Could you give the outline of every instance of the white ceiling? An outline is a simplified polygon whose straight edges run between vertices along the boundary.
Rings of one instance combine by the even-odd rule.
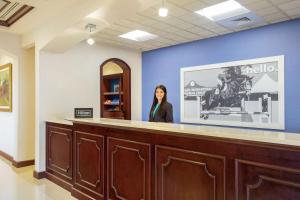
[[[46,49],[53,51],[62,52],[87,38],[88,34],[84,27],[87,23],[93,23],[97,25],[97,30],[92,35],[98,42],[111,44],[145,51],[206,38],[212,37],[246,29],[253,28],[300,17],[300,0],[236,0],[258,16],[263,18],[265,22],[252,26],[248,26],[237,29],[228,29],[193,12],[195,11],[214,4],[219,3],[226,0],[166,0],[169,11],[169,17],[163,18],[158,16],[158,9],[162,0],[59,0],[17,0],[21,3],[36,7],[34,9],[19,20],[9,28],[2,27],[0,30],[21,35],[27,44],[35,38],[40,38],[44,35],[48,35]],[[137,29],[147,31],[158,36],[158,37],[152,40],[141,42],[132,41],[118,37],[119,35]]]
[[[138,49],[144,51],[192,41],[211,37],[237,31],[253,28],[300,17],[300,0],[236,0],[239,2],[258,16],[262,17],[265,22],[257,24],[253,26],[248,26],[237,29],[228,29],[193,12],[211,5],[221,2],[225,0],[167,0],[167,6],[169,10],[169,17],[163,18],[158,16],[158,12],[159,4],[158,4],[140,12],[129,18],[121,20],[98,32],[94,36],[97,41]],[[136,29],[147,31],[158,36],[158,38],[143,42],[138,42],[127,40],[117,36]]]

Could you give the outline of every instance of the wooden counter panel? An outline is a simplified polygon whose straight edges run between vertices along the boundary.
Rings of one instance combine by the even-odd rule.
[[[103,136],[80,131],[74,131],[75,138],[74,149],[75,156],[74,160],[75,160],[74,168],[75,172],[74,179],[74,187],[79,190],[83,192],[96,199],[104,199],[104,187],[105,183],[104,176],[104,166],[105,162],[104,155],[104,138]]]
[[[236,166],[236,200],[266,200],[264,199],[280,200],[299,199],[300,195],[300,170],[296,169],[286,168],[278,166],[265,164],[242,160],[235,160]]]
[[[144,143],[127,141],[109,137],[107,140],[108,150],[108,175],[109,195],[109,199],[115,200],[122,199],[138,200],[142,199],[146,200],[150,200],[150,184],[151,176],[150,145]]]
[[[46,147],[47,151],[46,158],[46,164],[47,172],[55,175],[64,180],[68,182],[72,182],[72,174],[73,170],[72,163],[72,144],[73,140],[72,136],[72,127],[65,126],[49,125],[47,128],[47,132],[46,136],[47,138]]]
[[[156,170],[157,200],[166,200],[170,199],[175,200],[225,200],[225,158],[221,156],[206,154],[167,147],[157,146],[156,149]]]

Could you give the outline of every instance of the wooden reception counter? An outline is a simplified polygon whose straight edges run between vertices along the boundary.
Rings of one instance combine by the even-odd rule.
[[[72,195],[80,199],[145,200],[294,200],[300,200],[300,134],[214,127],[144,122],[106,119],[74,119],[70,121],[50,121],[46,122],[47,136],[46,177],[56,183],[71,191]]]

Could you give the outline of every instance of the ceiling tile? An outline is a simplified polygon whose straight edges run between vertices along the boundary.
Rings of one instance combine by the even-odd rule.
[[[204,36],[209,36],[213,34],[214,33],[206,29],[198,27],[192,27],[194,28],[189,28],[188,31],[193,33],[206,37]]]
[[[256,3],[262,1],[260,0],[237,0],[239,3],[245,6],[246,5]]]
[[[272,23],[272,21],[278,20],[281,19],[288,19],[284,14],[280,13],[277,13],[273,14],[265,16],[264,17],[265,20]]]
[[[248,8],[248,9],[253,11],[262,9],[272,7],[272,4],[269,2],[265,0],[260,0],[262,1],[256,1],[248,4],[244,7]]]
[[[277,5],[290,2],[293,0],[268,0],[275,5]]]
[[[183,30],[194,27],[194,25],[190,23],[181,23],[183,24],[179,24],[173,25],[176,27],[180,29],[184,29]]]
[[[217,4],[218,4],[225,1],[226,0],[202,0],[206,5],[207,6],[211,6]]]
[[[194,2],[183,5],[183,7],[193,12],[204,8],[208,6],[204,3],[200,1],[194,1]]]
[[[186,31],[182,30],[183,31],[179,31],[175,33],[175,34],[180,36],[184,38],[190,39],[199,38],[199,35]]]
[[[172,34],[167,34],[169,35],[165,35],[162,37],[176,41],[182,41],[186,39],[186,38],[183,37],[178,35]]]
[[[170,3],[167,3],[167,7],[169,10],[169,15],[177,17],[180,16],[184,15],[189,14],[190,11],[187,10],[182,8]]]
[[[164,20],[164,22],[168,24],[175,25],[184,23],[186,22],[178,18],[172,17],[174,18],[171,17]]]
[[[292,16],[299,15],[300,13],[300,8],[293,8],[295,9],[286,10],[285,13],[290,16]]]
[[[299,0],[296,0],[292,1],[282,4],[278,6],[279,8],[285,11],[288,10],[296,8],[299,8],[300,6],[300,2]]]
[[[292,19],[295,19],[300,18],[300,15],[294,15],[296,16],[291,16]]]
[[[187,22],[191,21],[198,20],[200,16],[198,14],[194,13],[189,13],[189,14],[181,16],[179,18],[185,21],[189,21]]]
[[[182,6],[193,2],[196,0],[169,0],[167,1],[174,3],[172,4],[177,4],[175,5]]]
[[[279,12],[278,8],[277,8],[273,6],[270,7],[261,9],[255,11],[256,14],[260,16],[264,16],[272,14],[277,13]]]

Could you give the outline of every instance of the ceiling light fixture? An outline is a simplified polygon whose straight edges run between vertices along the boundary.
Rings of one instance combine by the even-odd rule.
[[[96,41],[92,38],[88,38],[86,42],[90,45],[93,45],[95,42]]]
[[[233,0],[229,0],[224,2],[205,8],[194,12],[196,13],[206,17],[211,20],[213,21],[217,21],[229,18],[243,14],[250,12],[250,11],[241,5],[237,2]]]
[[[93,32],[96,28],[96,25],[94,24],[87,24],[85,27],[86,30],[89,30],[89,37],[86,41],[89,45],[93,45],[95,42],[95,41],[91,36],[92,30]]]
[[[121,35],[119,37],[136,41],[144,41],[152,39],[157,37],[156,35],[143,31],[139,30],[135,30]]]
[[[162,0],[162,5],[159,9],[158,14],[159,12],[159,16],[164,17],[166,17],[168,14],[168,10],[165,5],[165,0]]]

